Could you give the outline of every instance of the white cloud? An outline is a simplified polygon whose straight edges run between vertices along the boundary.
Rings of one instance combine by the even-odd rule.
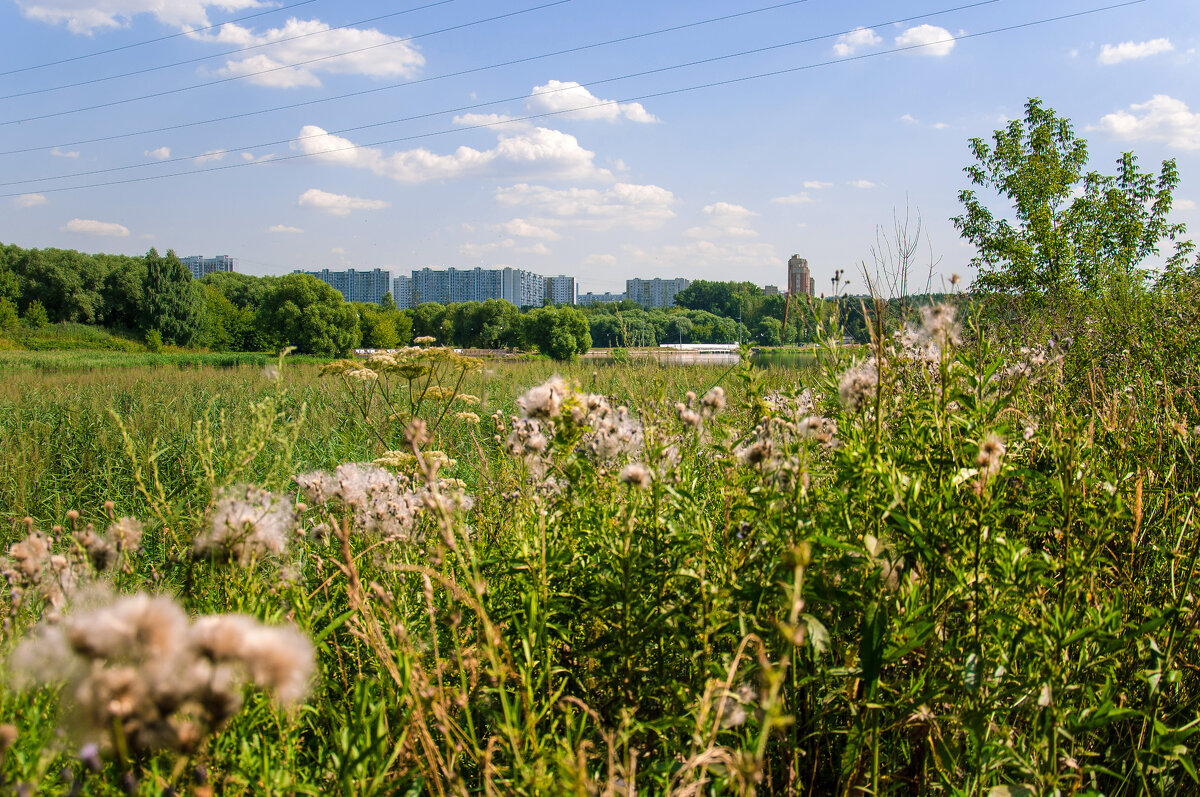
[[[407,183],[419,183],[433,180],[480,176],[552,177],[562,179],[611,179],[611,173],[594,165],[595,153],[581,147],[574,136],[552,129],[537,127],[525,130],[497,131],[499,139],[495,148],[481,151],[463,145],[450,154],[437,154],[423,148],[386,154],[379,149],[356,146],[347,139],[333,135],[313,124],[302,128],[292,147],[325,161],[351,167],[368,169],[379,175]]]
[[[895,38],[896,47],[918,47],[913,52],[918,54],[936,57],[949,55],[956,43],[952,34],[944,28],[927,24],[924,24],[907,29]]]
[[[839,36],[833,47],[834,53],[841,58],[853,55],[860,48],[878,45],[884,40],[871,29],[859,27],[849,33]]]
[[[165,160],[171,157],[171,149],[167,146],[163,146],[156,149],[144,151],[144,155],[147,157],[158,160]]]
[[[734,241],[723,243],[706,240],[699,240],[683,244],[672,244],[645,249],[627,244],[621,248],[631,259],[653,265],[659,269],[668,268],[687,269],[686,273],[695,274],[698,267],[717,266],[724,268],[732,266],[760,267],[780,260],[772,244],[744,241]]]
[[[1194,200],[1183,199],[1175,201],[1175,208],[1178,210],[1190,211],[1191,210],[1196,210],[1197,204]]]
[[[75,218],[59,229],[62,231],[112,237],[127,237],[131,234],[128,228],[118,223],[105,222]]]
[[[227,150],[221,149],[211,150],[193,158],[194,163],[198,164],[203,164],[212,161],[221,161],[227,153]]]
[[[593,254],[586,257],[583,261],[583,265],[588,266],[615,266],[617,263],[617,258],[611,254]]]
[[[611,121],[626,120],[641,123],[649,123],[659,121],[639,103],[625,103],[597,98],[578,82],[551,80],[547,84],[534,87],[528,103],[531,108],[540,112],[555,112],[570,111],[564,114],[569,118]]]
[[[326,192],[319,189],[311,188],[299,197],[298,204],[305,207],[311,207],[332,215],[344,216],[355,210],[377,210],[389,207],[391,203],[387,201],[360,198]]]
[[[906,113],[900,117],[900,120],[910,124],[917,124],[918,120],[910,114]]]
[[[832,187],[834,183],[812,180],[807,180],[802,183],[802,187],[809,190],[817,190]]]
[[[551,250],[543,242],[539,242],[531,246],[525,247],[519,247],[515,249],[516,252],[524,254],[549,255],[551,254]]]
[[[951,126],[949,124],[942,122],[938,122],[933,125],[934,129],[941,130],[947,129]]]
[[[453,117],[452,121],[454,124],[466,126],[487,126],[510,123],[517,124],[522,124],[513,122],[514,117],[502,114],[488,114],[468,113]]]
[[[685,229],[684,235],[693,238],[748,238],[757,237],[758,232],[747,226],[748,219],[756,214],[742,206],[725,202],[718,202],[703,207],[703,213],[709,217],[709,224]]]
[[[267,232],[276,233],[288,233],[290,234],[303,233],[303,229],[297,227],[281,224],[277,224],[269,227]]]
[[[64,151],[57,147],[56,147],[51,150],[50,154],[57,157],[70,158],[78,158],[80,155],[79,151]]]
[[[1103,116],[1098,125],[1088,129],[1099,129],[1120,140],[1131,141],[1162,141],[1172,147],[1186,149],[1200,149],[1200,113],[1192,113],[1185,102],[1166,95],[1156,95],[1145,103],[1131,105],[1129,111],[1122,110]]]
[[[864,189],[869,189],[879,187],[876,183],[863,179],[858,179],[856,180],[847,181],[847,185],[857,188]]]
[[[23,194],[13,198],[13,204],[20,208],[27,208],[47,204],[48,201],[44,195],[35,193]]]
[[[50,24],[65,24],[72,33],[90,33],[99,28],[126,27],[134,16],[145,13],[153,14],[160,22],[173,27],[194,28],[210,25],[205,11],[212,6],[227,12],[267,5],[253,0],[85,0],[17,0],[18,5],[26,16]]]
[[[770,200],[772,203],[790,205],[811,203],[816,201],[805,192],[801,192],[784,196],[775,197]]]
[[[521,218],[516,218],[508,222],[496,226],[492,229],[500,230],[510,235],[519,237],[536,238],[553,241],[561,239],[561,235],[551,228],[535,224]]]
[[[247,152],[241,152],[240,156],[245,163],[260,163],[272,160],[277,157],[277,153],[269,153],[256,157],[253,153]]]
[[[555,189],[544,186],[521,183],[505,188],[497,189],[496,197],[501,206],[528,206],[544,214],[536,223],[549,227],[570,226],[602,231],[624,226],[645,230],[657,228],[676,214],[670,207],[677,201],[672,192],[659,186],[618,183],[606,189],[575,188]]]
[[[251,47],[270,45],[266,51],[228,60],[218,73],[227,76],[246,76],[251,83],[278,88],[315,87],[322,85],[318,73],[363,75],[378,78],[411,78],[417,75],[425,62],[424,56],[410,44],[374,29],[347,28],[334,30],[325,22],[291,18],[280,28],[270,29],[261,34],[235,24],[225,24],[212,33],[194,34],[193,38],[210,43]]]
[[[1116,45],[1104,44],[1098,57],[1099,64],[1112,65],[1125,61],[1145,58],[1157,54],[1174,50],[1173,44],[1165,37],[1141,42],[1126,41]]]

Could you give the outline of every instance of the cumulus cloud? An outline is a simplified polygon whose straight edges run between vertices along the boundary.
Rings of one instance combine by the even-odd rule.
[[[293,148],[327,162],[355,168],[365,168],[379,175],[407,183],[414,183],[477,176],[543,176],[564,179],[611,179],[611,173],[594,165],[595,153],[581,147],[575,137],[557,130],[539,127],[521,130],[498,131],[499,140],[495,148],[483,151],[462,145],[450,154],[438,154],[422,148],[386,154],[377,148],[355,146],[350,140],[331,134],[314,125],[306,125],[292,144]]]
[[[832,187],[833,183],[832,182],[828,182],[813,180],[807,180],[802,183],[802,187],[809,190],[817,190]]]
[[[670,244],[657,247],[643,248],[631,245],[623,245],[623,250],[630,259],[662,268],[687,268],[689,273],[695,274],[698,267],[719,266],[723,269],[732,266],[758,267],[780,260],[772,244],[744,241],[717,242],[708,240],[700,240],[683,244]]]
[[[615,266],[617,262],[617,258],[611,254],[592,254],[583,259],[583,265],[588,266]]]
[[[227,150],[221,149],[210,150],[192,159],[197,165],[206,163],[212,161],[221,161],[227,153]]]
[[[884,40],[871,29],[860,27],[838,37],[833,47],[834,53],[840,57],[850,56],[860,49],[877,45]]]
[[[374,29],[347,28],[334,30],[325,22],[290,18],[283,27],[269,29],[261,34],[235,24],[226,24],[214,31],[192,35],[196,39],[210,43],[248,48],[266,47],[266,51],[227,60],[218,74],[233,77],[244,76],[252,83],[276,88],[317,87],[322,85],[319,74],[349,74],[380,78],[411,78],[417,75],[425,62],[424,56],[409,43]]]
[[[918,47],[912,52],[922,55],[936,57],[949,55],[956,43],[952,34],[944,28],[927,24],[922,24],[905,30],[895,38],[896,47]]]
[[[534,87],[528,103],[531,109],[541,112],[565,112],[567,118],[610,121],[614,122],[622,119],[640,123],[649,123],[659,121],[639,103],[625,103],[597,98],[578,82],[570,81],[549,80],[547,84]]]
[[[532,223],[522,218],[516,218],[503,224],[497,225],[493,228],[504,232],[512,236],[543,239],[552,241],[561,239],[561,235],[552,229],[548,227]]]
[[[130,233],[129,229],[121,224],[76,218],[60,228],[61,231],[111,237],[128,237]]]
[[[1098,57],[1099,64],[1112,65],[1125,61],[1145,58],[1157,54],[1175,50],[1173,45],[1167,38],[1159,38],[1142,42],[1129,41],[1116,44],[1104,44]]]
[[[877,187],[877,184],[865,179],[858,179],[856,180],[847,181],[847,185],[857,188],[864,189],[869,189]]]
[[[147,157],[158,160],[165,160],[171,157],[171,149],[167,146],[163,146],[155,149],[144,151],[144,155]]]
[[[55,146],[50,152],[51,155],[56,157],[71,158],[78,158],[80,155],[79,151],[65,151]]]
[[[1200,149],[1200,112],[1192,113],[1185,102],[1166,95],[1156,95],[1144,103],[1131,105],[1128,111],[1122,110],[1103,116],[1098,125],[1088,129],[1099,129],[1117,139],[1127,141],[1158,141],[1167,143],[1170,147],[1186,149]]]
[[[296,227],[283,224],[277,224],[269,227],[267,232],[276,233],[285,233],[294,234],[303,233],[303,229]]]
[[[686,229],[684,235],[688,237],[705,239],[730,237],[737,238],[746,238],[757,237],[758,233],[747,225],[748,219],[756,214],[742,206],[725,202],[717,202],[704,207],[703,212],[709,219],[707,224]]]
[[[542,214],[537,223],[548,227],[571,226],[594,230],[609,230],[621,226],[644,230],[657,228],[676,214],[670,207],[677,201],[672,192],[659,186],[619,183],[604,189],[576,188],[557,189],[524,183],[496,190],[496,199],[503,206],[527,206]]]
[[[910,124],[918,124],[918,120],[910,114],[906,113],[900,117],[900,120]]]
[[[502,114],[498,114],[494,113],[490,114],[469,113],[456,116],[452,119],[454,124],[466,126],[486,126],[510,123],[513,123],[514,117]]]
[[[389,207],[391,203],[387,201],[360,198],[326,192],[316,188],[312,188],[303,193],[298,200],[298,204],[303,207],[311,207],[332,215],[345,216],[356,210],[377,210]]]
[[[35,193],[23,194],[13,198],[13,203],[16,207],[23,208],[27,208],[47,204],[48,200],[44,195]]]
[[[268,5],[257,0],[138,0],[32,0],[17,0],[17,4],[26,16],[50,24],[65,24],[72,33],[91,33],[100,28],[126,27],[137,14],[152,14],[161,22],[172,27],[187,28],[205,27],[210,24],[206,13],[208,8],[218,8],[226,12]]]
[[[1177,210],[1188,211],[1196,209],[1197,205],[1196,201],[1185,199],[1175,201],[1175,207]]]
[[[815,200],[805,192],[801,192],[788,195],[775,197],[770,200],[773,204],[783,204],[788,205],[812,203]]]

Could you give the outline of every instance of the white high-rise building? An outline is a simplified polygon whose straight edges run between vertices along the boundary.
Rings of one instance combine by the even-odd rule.
[[[411,276],[399,275],[392,280],[392,291],[393,299],[398,309],[407,309],[412,307],[412,280]]]
[[[206,258],[202,256],[189,256],[181,258],[181,262],[188,267],[194,279],[198,279],[209,273],[224,272],[235,272],[236,260],[229,255],[219,255],[211,258]]]
[[[675,305],[675,295],[690,285],[690,280],[684,278],[666,279],[657,278],[646,280],[634,278],[626,281],[626,298],[637,302],[647,308],[666,308]]]
[[[573,277],[559,275],[545,278],[545,298],[555,305],[576,304],[576,285]]]

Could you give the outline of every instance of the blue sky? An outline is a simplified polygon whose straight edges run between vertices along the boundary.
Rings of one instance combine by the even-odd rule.
[[[283,0],[0,0],[0,242],[138,254],[153,246],[182,254],[232,254],[247,273],[268,274],[311,268],[517,267],[577,277],[581,291],[620,291],[631,276],[745,280],[783,286],[789,255],[807,256],[820,289],[838,268],[848,271],[852,293],[864,288],[858,264],[871,262],[879,228],[890,232],[894,213],[922,217],[925,233],[917,266],[925,273],[933,259],[935,290],[952,272],[970,278],[971,250],[952,229],[972,136],[988,137],[1035,96],[1071,120],[1090,146],[1092,168],[1110,173],[1120,151],[1133,150],[1148,170],[1175,156],[1183,175],[1174,216],[1200,233],[1200,2],[1152,0],[1104,10],[1115,0],[863,0],[628,2],[624,0]],[[1001,29],[1091,10],[1079,16],[1008,30]]]

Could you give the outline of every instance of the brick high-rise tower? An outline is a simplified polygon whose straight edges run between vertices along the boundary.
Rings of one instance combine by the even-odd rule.
[[[788,293],[792,296],[813,295],[815,284],[810,272],[807,260],[795,254],[788,260]]]

